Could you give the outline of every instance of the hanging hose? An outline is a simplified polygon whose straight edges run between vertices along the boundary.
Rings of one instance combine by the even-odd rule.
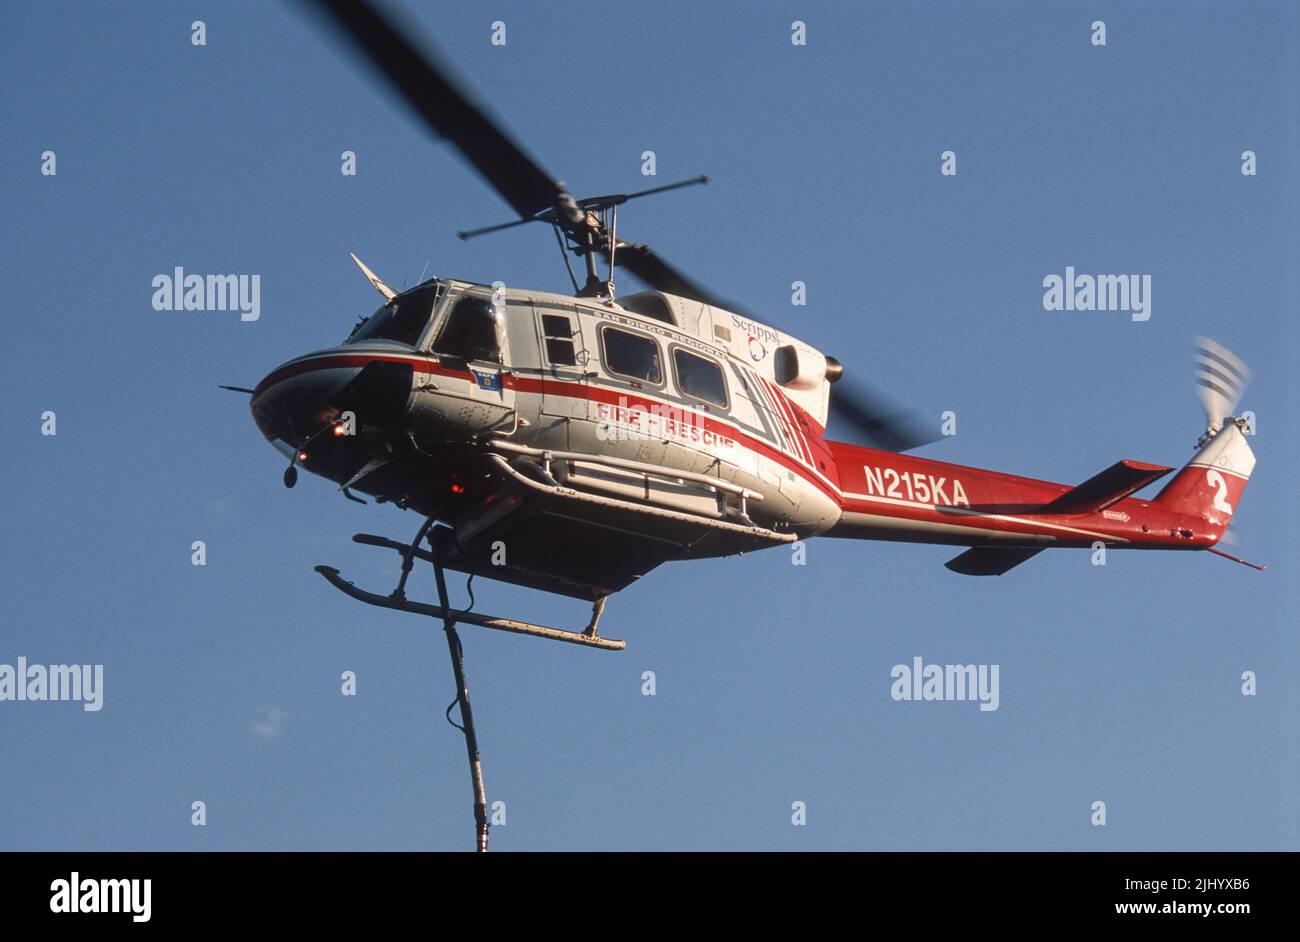
[[[474,798],[474,814],[476,829],[476,851],[485,853],[488,849],[489,827],[486,810],[486,796],[475,728],[463,662],[463,649],[455,627],[455,613],[450,606],[442,562],[444,545],[451,531],[441,527],[434,530],[429,542],[433,548],[435,578],[440,606],[444,614],[443,622],[457,687],[457,700],[463,725],[458,727],[462,730],[465,738]],[[457,725],[450,719],[450,704],[446,712],[448,722]],[[421,539],[428,530],[425,526],[420,535]]]

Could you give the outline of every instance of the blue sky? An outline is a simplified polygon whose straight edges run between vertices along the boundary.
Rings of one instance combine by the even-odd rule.
[[[1206,555],[1115,553],[1099,568],[1082,551],[1045,553],[999,580],[949,574],[950,548],[814,540],[803,568],[786,551],[664,567],[611,601],[603,625],[629,648],[614,654],[462,629],[491,801],[507,802],[496,849],[1244,849],[1297,847],[1296,478],[1300,15],[1292,3],[806,3],[771,4],[448,3],[407,8],[530,149],[579,196],[642,188],[641,152],[655,150],[659,182],[709,172],[714,184],[629,206],[619,228],[927,411],[955,410],[959,434],[922,452],[942,459],[1074,483],[1125,457],[1181,466],[1203,425],[1191,381],[1191,337],[1207,333],[1253,366],[1258,466],[1234,521],[1241,555],[1270,564],[1264,574]],[[103,663],[105,708],[93,714],[67,703],[0,703],[0,847],[30,849],[469,849],[473,832],[462,741],[440,716],[453,693],[444,642],[431,622],[350,602],[311,572],[321,562],[380,592],[392,585],[393,561],[348,540],[358,530],[409,538],[420,521],[393,508],[352,505],[310,475],[289,493],[241,398],[216,384],[251,385],[288,357],[336,342],[377,299],[346,256],[350,249],[396,285],[429,273],[563,291],[567,281],[549,233],[529,227],[462,244],[455,231],[510,218],[506,206],[291,3],[97,4],[11,4],[3,37],[0,172],[4,269],[0,384],[7,418],[0,663]],[[1000,664],[1001,707],[892,701],[889,669],[918,655],[930,662]],[[152,310],[150,279],[179,265],[190,271],[262,274],[262,316]],[[1152,316],[1043,310],[1041,279],[1065,269],[1152,275]],[[480,609],[562,626],[586,623],[583,605],[478,580]],[[808,283],[808,306],[789,306],[793,280]],[[339,695],[342,671],[357,672],[358,697]],[[339,174],[340,152],[357,152],[358,176]],[[790,45],[793,19],[807,21],[808,46]],[[207,542],[207,566],[190,566],[191,541]],[[957,153],[957,176],[939,175],[941,151]],[[488,44],[494,19],[507,22],[507,46]],[[1258,696],[1240,695],[1244,670],[1258,672]],[[1107,22],[1107,46],[1088,42],[1094,19]],[[189,824],[194,800],[207,802],[207,827]],[[1241,151],[1257,153],[1258,175],[1241,175]],[[39,434],[43,411],[57,412],[57,436]],[[206,22],[207,46],[189,44],[193,20]],[[57,176],[40,175],[44,150],[57,153]],[[793,801],[807,803],[807,826],[791,826]],[[1107,826],[1089,824],[1096,800],[1107,802]],[[640,694],[645,670],[656,672],[657,696]]]

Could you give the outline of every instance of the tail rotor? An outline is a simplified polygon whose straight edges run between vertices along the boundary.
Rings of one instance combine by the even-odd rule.
[[[1237,421],[1234,412],[1253,376],[1248,366],[1231,351],[1209,338],[1199,337],[1196,341],[1196,369],[1197,393],[1207,417],[1206,431],[1200,445],[1214,437],[1227,421]]]

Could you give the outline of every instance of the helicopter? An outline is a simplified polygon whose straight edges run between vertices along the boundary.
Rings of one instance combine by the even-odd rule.
[[[360,533],[355,541],[397,551],[403,564],[397,588],[386,596],[358,588],[329,566],[316,567],[331,584],[360,601],[444,620],[475,784],[479,850],[487,849],[482,779],[455,623],[460,622],[609,650],[625,646],[598,631],[606,600],[666,562],[732,556],[820,537],[952,545],[962,550],[945,565],[956,574],[1001,576],[1049,548],[1204,550],[1261,569],[1218,549],[1255,464],[1248,419],[1233,415],[1251,375],[1235,354],[1211,340],[1199,341],[1197,382],[1208,423],[1192,457],[1152,499],[1134,495],[1175,470],[1171,466],[1121,459],[1080,484],[1055,483],[905,454],[940,437],[927,423],[854,377],[852,367],[710,291],[643,244],[622,241],[618,209],[633,200],[709,182],[704,176],[636,192],[577,199],[523,149],[441,60],[366,0],[316,0],[308,4],[333,25],[437,137],[448,140],[518,215],[505,223],[459,233],[463,239],[537,222],[552,227],[573,281],[572,295],[435,276],[399,293],[354,255],[352,259],[383,300],[341,343],[288,360],[248,390],[252,415],[263,436],[289,460],[283,483],[293,488],[300,469],[329,480],[348,500],[389,502],[424,519],[411,543]],[[591,623],[577,632],[450,608],[443,569],[591,602]],[[404,592],[415,560],[434,564],[440,604],[412,602]],[[614,274],[621,267],[647,289],[617,297]],[[856,441],[831,438],[832,421]],[[573,273],[570,256],[582,264],[583,282]]]

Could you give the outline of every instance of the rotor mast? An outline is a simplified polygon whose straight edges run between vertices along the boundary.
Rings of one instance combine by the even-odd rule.
[[[575,284],[577,296],[613,299],[615,295],[614,270],[617,263],[615,257],[620,245],[617,238],[617,211],[619,206],[633,199],[691,186],[709,184],[709,176],[702,175],[628,194],[615,194],[575,200],[560,181],[556,185],[560,189],[554,206],[525,218],[457,233],[464,240],[532,222],[545,222],[551,224],[560,238],[562,248],[583,260],[585,269],[585,283],[580,287]],[[601,277],[597,257],[598,253],[605,255],[608,261],[607,276]]]

